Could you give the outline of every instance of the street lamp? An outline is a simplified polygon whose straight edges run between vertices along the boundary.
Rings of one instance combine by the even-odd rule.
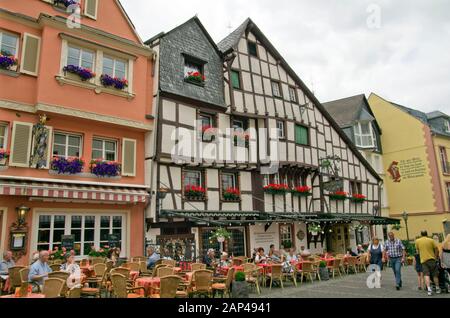
[[[408,218],[409,216],[407,212],[405,212],[407,211],[403,212],[402,217],[405,223],[407,237],[408,243],[410,240],[409,236],[408,223]]]
[[[20,226],[24,225],[27,212],[28,213],[30,209],[31,208],[24,206],[26,205],[22,205],[18,207],[16,207],[17,214],[18,226]]]

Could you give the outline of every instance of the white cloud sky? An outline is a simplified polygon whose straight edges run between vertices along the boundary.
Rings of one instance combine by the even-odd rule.
[[[446,0],[349,0],[345,1],[319,0],[312,1],[302,0],[222,0],[192,0],[188,1],[176,0],[155,1],[141,0],[121,0],[142,38],[146,40],[162,31],[167,32],[197,14],[215,41],[218,42],[249,17],[254,21],[302,79],[322,102],[364,93],[368,96],[372,92],[397,103],[427,112],[439,110],[450,114],[450,2]],[[380,8],[380,28],[368,28],[367,20],[374,15],[373,8]]]

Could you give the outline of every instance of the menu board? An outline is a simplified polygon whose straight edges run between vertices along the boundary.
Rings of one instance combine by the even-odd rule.
[[[61,239],[61,247],[65,248],[69,251],[74,249],[75,239],[75,235],[63,235]]]

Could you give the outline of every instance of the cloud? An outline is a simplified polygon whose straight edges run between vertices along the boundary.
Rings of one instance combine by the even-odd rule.
[[[217,0],[213,1],[193,0],[188,2],[179,0],[153,1],[139,0],[121,0],[141,36],[145,40],[163,31],[168,31],[197,14],[215,41],[219,41],[250,16],[307,85],[314,90],[317,97],[323,102],[357,94],[374,92],[395,102],[427,112],[438,110],[450,113],[450,57],[450,3],[446,0],[425,1],[395,0],[314,1],[270,0]],[[379,11],[380,28],[370,28],[366,21]]]

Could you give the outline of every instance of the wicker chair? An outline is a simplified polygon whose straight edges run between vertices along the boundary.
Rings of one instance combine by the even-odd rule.
[[[63,297],[63,289],[66,282],[65,280],[58,278],[49,278],[44,281],[43,290],[43,294],[44,294],[46,298],[59,298]]]
[[[192,263],[191,265],[191,269],[192,271],[201,270],[206,270],[206,264],[200,263]]]
[[[357,257],[348,257],[347,259],[346,270],[348,275],[350,270],[351,269],[355,274],[358,273],[357,264],[358,260]]]
[[[232,261],[232,265],[235,266],[240,266],[244,264],[245,262],[245,257],[234,257]]]
[[[88,259],[82,259],[79,264],[80,267],[86,267],[90,264],[89,263]]]
[[[112,289],[112,294],[117,298],[142,298],[146,297],[146,291],[144,287],[131,287],[127,286],[127,276],[117,273],[112,273],[111,275]],[[135,292],[141,289],[142,293],[142,294],[137,293]]]
[[[144,256],[136,256],[138,257],[133,257],[131,258],[131,262],[135,262],[138,263],[142,261],[146,262],[145,261],[148,259]]]
[[[25,267],[27,268],[23,268],[19,270],[19,274],[21,279],[21,283],[24,284],[24,283],[28,283],[29,269],[30,271],[29,267]]]
[[[293,269],[288,272],[290,273],[284,273],[284,277],[288,282],[288,279],[291,279],[295,287],[297,287],[297,280],[298,270],[297,266],[293,265],[291,266]]]
[[[306,276],[310,278],[311,283],[313,283],[313,274],[315,277],[319,277],[320,280],[320,275],[318,275],[316,267],[315,268],[314,263],[310,262],[304,262],[302,263],[301,278],[301,283],[303,283],[303,278]]]
[[[90,264],[93,265],[104,263],[105,263],[106,259],[102,257],[94,257],[93,259],[92,257]]]
[[[212,285],[213,271],[201,269],[202,270],[198,270],[194,271],[193,276],[194,285],[192,289],[194,295],[202,295],[211,296],[212,292]]]
[[[161,277],[170,276],[174,275],[174,272],[172,267],[159,267],[157,270],[157,277]]]
[[[129,278],[130,274],[130,269],[122,267],[116,267],[118,268],[113,268],[110,273],[110,275],[115,274],[119,274],[123,275],[128,278]]]
[[[228,271],[227,275],[224,282],[219,282],[213,283],[211,287],[214,296],[216,293],[220,293],[222,295],[222,299],[227,293],[229,298],[231,298],[231,292],[230,294],[231,284],[234,278],[235,272],[235,268],[231,267]]]
[[[163,259],[161,264],[169,266],[174,267],[176,266],[176,262],[175,260]]]
[[[145,261],[141,261],[139,262],[140,274],[142,276],[152,276],[152,272],[148,270],[147,266],[147,262]]]
[[[94,266],[95,277],[88,278],[87,282],[92,283],[96,285],[96,287],[85,287],[81,289],[81,296],[84,297],[91,297],[100,298],[101,296],[101,292],[102,288],[106,288],[106,264],[104,263],[96,263]]]
[[[137,271],[137,273],[140,269],[140,267],[139,262],[130,262],[132,263],[128,263],[128,267],[130,270],[131,271]]]
[[[155,288],[152,293],[150,297],[153,298],[175,298],[182,294],[178,291],[178,287],[182,279],[178,276],[174,275],[167,275],[169,276],[162,277],[160,281],[160,288]],[[154,293],[155,290],[158,293]],[[160,268],[163,269],[165,268]]]
[[[366,261],[367,255],[363,254],[357,257],[357,267],[361,272],[365,272],[366,270]]]
[[[258,294],[261,294],[260,287],[261,270],[257,265],[250,263],[246,263],[242,266],[244,267],[244,271],[246,275],[246,279],[247,283],[253,286],[255,286],[255,288]]]
[[[335,258],[331,263],[332,264],[327,266],[327,267],[332,273],[332,277],[335,278],[335,276],[336,270],[339,274],[341,278],[342,276],[342,274],[340,268],[342,259]]]
[[[64,282],[68,282],[67,281],[67,280],[70,275],[69,273],[60,271],[55,271],[57,272],[52,272],[48,274],[48,277],[51,278],[58,278],[64,280]],[[65,283],[63,287],[62,294],[60,295],[66,295],[67,291],[68,291],[67,286],[67,284]]]
[[[20,276],[20,271],[26,267],[23,266],[13,266],[8,269],[8,273],[10,282],[10,292],[14,292],[15,288],[20,287],[21,287],[22,283],[21,274]]]
[[[49,266],[53,272],[60,271],[61,267],[61,264],[57,264],[53,263],[54,264],[50,265]]]
[[[267,274],[267,277],[270,278],[270,288],[271,290],[274,281],[279,281],[282,288],[284,288],[283,281],[284,277],[284,273],[282,271],[282,265],[280,264],[272,264],[271,268],[271,272]]]
[[[80,298],[81,296],[81,288],[75,288],[68,290],[66,298]]]

